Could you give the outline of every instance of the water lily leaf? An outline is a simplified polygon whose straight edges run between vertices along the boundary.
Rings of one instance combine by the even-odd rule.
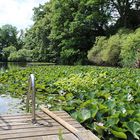
[[[75,112],[70,115],[77,120],[78,114],[78,112]]]
[[[37,100],[37,104],[41,104],[41,102],[47,105],[50,109],[54,110],[58,110],[62,109],[66,111],[76,119],[80,121],[86,128],[89,128],[98,135],[101,139],[125,139],[125,135],[127,132],[127,139],[131,140],[138,139],[140,136],[139,123],[140,125],[140,108],[139,104],[140,100],[140,83],[139,79],[140,71],[132,69],[123,69],[96,67],[90,67],[77,66],[73,67],[61,66],[49,66],[45,67],[29,67],[25,69],[21,70],[7,71],[0,73],[0,92],[4,94],[8,93],[12,96],[22,98],[28,90],[28,77],[30,73],[34,73],[36,77],[36,95],[39,102]],[[112,138],[113,133],[116,138]],[[110,129],[112,129],[112,135],[109,134],[111,133]]]
[[[126,132],[127,130],[126,129],[115,126],[113,126],[112,129],[119,132]]]
[[[94,130],[101,136],[103,136],[103,134],[106,128],[105,129],[105,125],[104,127],[102,123],[99,123],[95,122],[94,125]]]
[[[78,119],[80,123],[81,121],[81,123],[85,121],[91,117],[91,113],[90,110],[89,110],[85,108],[83,109],[81,109],[78,114]]]
[[[91,109],[90,107],[91,112],[91,116],[94,118],[98,111],[98,109],[97,105],[92,105]]]
[[[124,125],[128,130],[129,131],[131,132],[136,139],[139,139],[140,133],[140,123],[131,121],[124,124],[126,125]]]
[[[72,106],[67,106],[65,107],[64,108],[65,111],[70,111],[76,109]]]
[[[115,137],[123,139],[127,139],[127,135],[123,132],[113,131],[115,130],[110,129],[111,132]]]
[[[115,116],[108,117],[105,125],[108,127],[113,126],[119,122],[119,118],[116,114]]]
[[[84,102],[83,102],[80,107],[82,108],[90,106],[93,104],[94,100],[88,100]]]
[[[99,105],[99,109],[102,110],[107,109],[107,106],[104,105],[100,103]]]
[[[58,99],[64,101],[65,101],[65,97],[63,96],[58,96]]]
[[[72,93],[68,93],[67,95],[66,93],[66,100],[72,100],[74,96],[73,95]]]

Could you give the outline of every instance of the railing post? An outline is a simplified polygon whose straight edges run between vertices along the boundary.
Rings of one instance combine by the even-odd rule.
[[[28,113],[29,111],[29,103],[30,97],[31,87],[31,83],[30,78],[29,76],[28,85],[28,89],[26,102],[26,109]]]
[[[35,112],[35,78],[33,74],[31,74],[31,79],[32,83],[31,81],[32,85],[31,83],[32,89],[32,122],[35,123],[36,123]]]
[[[35,78],[33,74],[31,74],[29,78],[29,87],[27,95],[26,108],[28,113],[29,111],[29,101],[31,97],[32,100],[32,123],[36,123],[35,112]]]

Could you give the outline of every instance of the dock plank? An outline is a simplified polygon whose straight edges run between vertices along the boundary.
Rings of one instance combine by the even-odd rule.
[[[58,138],[62,135],[63,140],[78,140],[78,138],[68,130],[49,116],[46,114],[42,112],[37,112],[36,117],[37,122],[36,124],[32,124],[31,119],[32,117],[30,113],[25,114],[11,115],[0,115],[0,140],[61,140]],[[79,123],[74,119],[67,113],[63,111],[57,112],[59,111],[56,111],[52,113],[54,113],[58,116],[81,132],[82,132],[83,136],[83,137],[87,137],[87,135],[85,135],[87,130]],[[90,134],[90,136],[94,136],[95,135]],[[89,139],[83,139],[86,140],[91,140]],[[95,140],[97,139],[92,139]]]

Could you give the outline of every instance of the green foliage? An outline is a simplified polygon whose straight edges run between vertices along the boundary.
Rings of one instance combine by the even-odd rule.
[[[140,29],[138,28],[137,30],[133,32],[130,30],[119,30],[118,33],[108,38],[104,37],[98,37],[96,40],[95,44],[92,49],[88,52],[88,59],[92,62],[99,65],[107,65],[116,66],[120,65],[124,67],[140,67]]]
[[[0,72],[0,93],[11,93],[12,96],[25,96],[28,89],[28,78],[29,74],[34,73],[36,77],[36,94],[39,105],[42,102],[46,104],[47,107],[51,109],[58,110],[64,109],[69,113],[87,128],[91,130],[96,134],[102,139],[114,140],[125,139],[139,139],[140,135],[140,87],[139,83],[140,75],[140,71],[137,69],[129,69],[123,68],[121,69],[93,67],[89,66],[85,67],[86,66],[49,66],[45,67],[28,67],[25,69],[16,69],[12,71]]]
[[[16,52],[17,51],[15,47],[13,46],[8,46],[10,47],[3,48],[2,53],[3,51],[3,60],[6,60],[6,62],[11,53]]]
[[[25,39],[25,47],[26,49],[37,50],[38,54],[37,56],[35,52],[35,57],[34,56],[33,61],[36,57],[37,61],[46,61],[51,62],[51,60],[56,61],[54,62],[68,64],[69,61],[71,65],[72,64],[77,63],[81,63],[87,60],[86,57],[87,50],[89,50],[94,42],[96,36],[101,35],[105,32],[104,31],[103,26],[107,23],[108,17],[103,11],[100,7],[104,5],[104,1],[101,2],[100,0],[93,1],[87,0],[88,1],[82,0],[75,1],[67,0],[69,1],[59,0],[50,0],[52,1],[46,3],[45,5],[41,5],[37,8],[34,8],[34,19],[35,23],[34,24],[27,32]],[[74,58],[77,53],[78,55],[78,59]]]
[[[111,36],[108,41],[107,44],[107,48],[106,48],[101,52],[103,56],[102,57],[103,61],[107,64],[112,65],[117,65],[117,64],[119,61],[119,57],[121,49],[121,42],[122,36],[116,35],[115,36]]]
[[[53,62],[63,64],[83,64],[87,63],[87,52],[89,51],[88,55],[89,60],[99,65],[110,65],[115,66],[120,64],[124,65],[125,62],[120,62],[123,58],[120,61],[121,44],[123,40],[121,34],[127,34],[125,33],[119,33],[113,36],[108,39],[99,38],[98,36],[106,35],[110,35],[121,27],[125,27],[134,28],[138,25],[138,16],[130,16],[131,15],[138,15],[139,9],[139,4],[136,0],[132,2],[128,1],[126,2],[123,0],[121,4],[119,0],[114,1],[110,0],[97,0],[93,1],[89,0],[78,0],[74,1],[68,0],[67,1],[61,0],[51,0],[43,5],[39,5],[39,7],[34,8],[34,14],[33,16],[34,24],[31,28],[27,30],[24,40],[24,49],[32,50],[32,61],[42,61]],[[91,47],[95,42],[94,48],[90,51]],[[99,46],[101,41],[103,46]],[[136,22],[134,25],[133,18]],[[113,17],[118,14],[118,17]],[[96,37],[98,38],[95,44]],[[131,17],[132,19],[128,18]]]
[[[96,41],[94,47],[89,51],[88,52],[88,56],[87,56],[90,61],[99,65],[102,65],[103,64],[103,60],[101,56],[102,55],[101,52],[104,48],[105,50],[107,46],[105,45],[107,45],[107,41],[106,37],[99,37],[95,39],[97,40]]]
[[[16,37],[18,33],[17,28],[11,25],[7,24],[5,25],[3,25],[0,29],[0,50],[11,45],[16,46],[17,44],[17,37]]]
[[[34,11],[33,18],[34,23],[32,27],[26,30],[25,36],[23,30],[17,31],[16,27],[9,25],[5,25],[0,28],[0,61],[7,61],[9,56],[4,56],[3,52],[3,48],[6,48],[10,46],[14,46],[18,52],[21,48],[22,49],[32,50],[32,58],[29,54],[27,61],[31,57],[32,61],[36,61],[53,62],[63,64],[87,64],[87,53],[89,50],[88,56],[89,60],[99,65],[121,65],[130,67],[135,66],[140,67],[139,55],[139,51],[132,51],[135,49],[130,49],[131,53],[129,58],[128,48],[132,48],[127,43],[129,43],[136,46],[132,43],[134,39],[127,38],[127,42],[122,45],[126,46],[121,51],[121,44],[123,41],[122,37],[127,37],[119,34],[109,37],[110,35],[115,34],[118,29],[123,28],[135,29],[139,27],[140,21],[140,2],[137,0],[99,0],[50,0],[44,4],[34,8],[33,11]],[[19,58],[19,53],[19,52],[11,54],[12,58],[10,57],[11,60],[16,60],[16,61],[21,60],[23,61],[23,58]],[[99,36],[107,36],[110,38],[106,39],[100,38]],[[94,48],[90,50],[95,42]],[[102,42],[102,47],[99,42]],[[125,32],[120,34],[126,34]],[[134,55],[134,58],[131,57]],[[134,37],[133,35],[129,35]],[[96,37],[98,38],[96,41]]]
[[[60,53],[61,60],[60,60],[62,64],[69,64],[69,65],[73,64],[73,63],[78,61],[79,57],[78,59],[78,55],[80,55],[80,51],[79,50],[75,50],[72,48],[67,49],[63,48],[65,49],[62,48],[62,51]]]
[[[8,61],[8,57],[9,57],[11,53],[16,53],[16,51],[20,50],[22,48],[23,44],[23,39],[24,33],[21,29],[20,33],[18,30],[17,32],[17,28],[11,25],[7,24],[5,25],[3,25],[0,29],[0,61]]]
[[[88,59],[93,62],[99,65],[110,65],[115,66],[113,65],[118,65],[120,52],[121,50],[121,42],[122,36],[117,34],[112,36],[108,39],[104,38],[106,37],[101,37],[97,39],[95,44],[93,48],[88,52]]]
[[[133,33],[129,34],[123,42],[120,56],[122,60],[121,59],[121,63],[123,66],[130,67],[140,67],[140,28],[139,28]]]
[[[31,50],[21,49],[18,51],[10,53],[10,56],[8,58],[9,61],[13,61],[17,62],[15,61],[19,62],[23,62],[24,60],[24,62],[33,60],[31,59],[32,55],[32,51]]]
[[[40,5],[38,8],[34,8],[34,26],[33,26],[28,30],[27,31],[25,35],[24,44],[25,42],[24,48],[30,50],[32,50],[33,54],[32,57],[32,61],[41,61],[54,62],[55,59],[54,54],[55,56],[55,51],[52,50],[50,46],[49,48],[50,40],[48,38],[49,36],[51,27],[50,26],[50,18],[51,20],[50,13],[50,2],[48,2],[44,5]]]

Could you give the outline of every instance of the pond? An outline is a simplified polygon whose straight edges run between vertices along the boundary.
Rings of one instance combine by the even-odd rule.
[[[55,65],[55,63],[40,62],[0,62],[0,70],[2,70],[11,69],[9,70],[19,68],[24,68],[30,66],[46,66]]]
[[[24,108],[23,105],[22,100],[17,98],[13,98],[9,95],[5,95],[4,94],[0,95],[0,115],[7,114],[14,114],[21,113],[19,114],[26,112],[22,109]]]
[[[1,93],[0,94],[0,115],[7,114],[14,114],[21,113],[19,114],[26,112],[22,109],[24,108],[23,105],[22,100],[17,98],[14,98],[9,95],[5,95]],[[4,71],[8,69],[15,69],[21,67],[26,67],[26,63],[17,63],[7,62],[9,63],[0,62],[0,71]]]
[[[27,63],[25,62],[0,62],[0,70],[13,69],[22,67],[26,67],[27,65]]]
[[[0,90],[0,114],[13,114],[25,112],[23,110],[24,107],[22,107],[26,105],[22,103],[21,99],[11,97],[10,95],[3,95],[3,92],[2,94]],[[14,62],[16,63],[10,62],[6,63],[2,62],[0,62],[0,72],[1,70],[3,74],[6,70],[10,70],[20,68],[24,68],[28,66],[28,67],[31,66],[42,66],[51,65],[53,64],[47,63],[39,63],[41,62],[37,63],[38,62],[34,63],[28,63]],[[1,80],[0,82],[0,86],[2,86],[1,84]]]

